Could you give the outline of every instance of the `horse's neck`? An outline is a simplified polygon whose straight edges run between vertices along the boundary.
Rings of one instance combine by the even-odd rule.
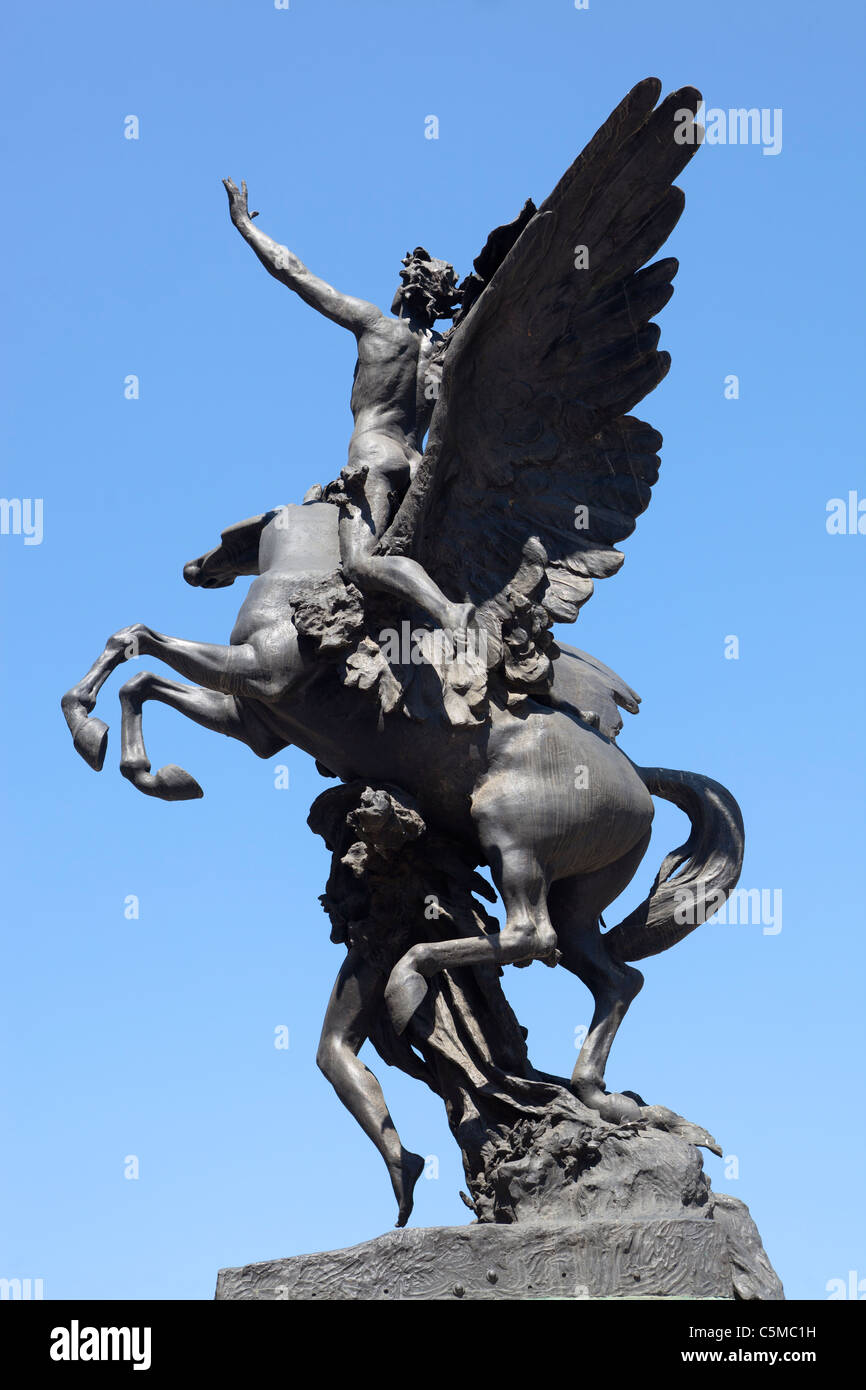
[[[339,510],[334,504],[315,502],[301,505],[289,504],[281,508],[262,533],[259,558],[261,574],[275,568],[285,573],[310,574],[326,574],[335,570],[340,562],[338,526]]]

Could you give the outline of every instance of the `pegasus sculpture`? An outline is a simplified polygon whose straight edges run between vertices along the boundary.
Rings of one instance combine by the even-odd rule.
[[[107,728],[91,715],[102,683],[130,655],[158,658],[193,685],[142,670],[121,686],[121,772],[140,792],[169,801],[202,796],[198,781],[174,764],[152,773],[142,736],[142,705],[157,699],[207,728],[240,740],[264,759],[295,743],[337,784],[314,804],[309,822],[334,854],[324,906],[346,952],[328,1005],[318,1062],[386,1163],[403,1225],[424,1160],[402,1144],[378,1082],[357,1056],[364,1042],[442,1095],[464,1158],[470,1205],[481,1221],[512,1221],[563,1199],[593,1209],[581,1182],[588,1151],[621,1135],[663,1133],[716,1147],[706,1132],[633,1093],[607,1091],[604,1073],[614,1037],[644,980],[633,963],[675,945],[736,886],[744,852],[742,819],[732,795],[707,776],[634,765],[617,744],[622,708],[636,714],[639,697],[595,657],[553,639],[552,624],[574,622],[597,581],[611,576],[658,477],[660,435],[630,412],[664,379],[670,364],[653,319],[670,299],[677,262],[656,256],[683,211],[684,197],[674,182],[699,147],[698,92],[687,87],[659,102],[661,84],[649,78],[630,91],[544,201],[492,232],[466,279],[419,246],[405,256],[391,313],[333,288],[257,227],[245,186],[225,180],[232,222],[270,274],[358,341],[348,461],[336,479],[225,530],[218,545],[184,567],[188,583],[211,589],[254,575],[227,646],[171,638],[139,623],[118,632],[62,704],[77,750],[95,770],[104,764]],[[594,1014],[570,1079],[543,1074],[529,1062],[525,1036],[502,993],[502,967],[536,961],[573,972],[594,996]],[[646,900],[620,924],[605,930],[602,915],[633,878],[649,844],[654,795],[672,801],[690,817],[691,835],[664,863]],[[499,895],[502,922],[478,902]],[[678,910],[692,892],[695,911]]]

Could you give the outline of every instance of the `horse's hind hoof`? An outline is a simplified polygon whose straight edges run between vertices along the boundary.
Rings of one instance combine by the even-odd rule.
[[[628,1093],[608,1093],[603,1088],[603,1082],[599,1083],[594,1077],[575,1075],[572,1080],[572,1088],[580,1101],[589,1108],[597,1112],[602,1119],[608,1123],[617,1125],[638,1120],[642,1118],[642,1110],[635,1097]]]
[[[108,726],[99,718],[87,718],[80,726],[73,736],[73,743],[76,750],[94,771],[102,771],[107,748]]]

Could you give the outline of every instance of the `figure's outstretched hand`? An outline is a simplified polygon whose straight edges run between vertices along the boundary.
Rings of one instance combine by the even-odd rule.
[[[222,181],[228,195],[231,219],[234,225],[249,221],[259,215],[257,211],[249,212],[247,186],[245,180],[242,180],[240,191],[229,177]]]

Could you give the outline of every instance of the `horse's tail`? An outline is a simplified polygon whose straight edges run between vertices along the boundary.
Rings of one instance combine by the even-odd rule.
[[[728,790],[710,778],[689,772],[635,767],[650,793],[672,802],[685,812],[691,823],[691,832],[686,842],[666,857],[647,898],[619,924],[608,931],[604,938],[610,952],[622,961],[636,961],[660,953],[677,943],[718,910],[735,887],[741,871],[744,851],[744,826],[739,806]]]

